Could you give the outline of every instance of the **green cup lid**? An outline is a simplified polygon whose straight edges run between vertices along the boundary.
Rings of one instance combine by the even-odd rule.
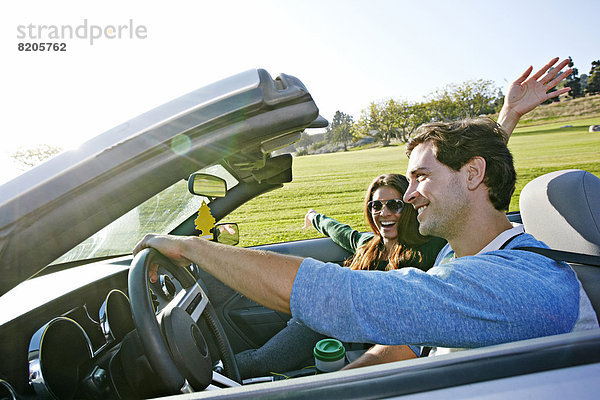
[[[323,339],[316,343],[313,352],[314,356],[318,359],[322,361],[335,361],[341,359],[345,354],[345,349],[342,343],[338,340],[330,338],[326,338],[328,339]]]

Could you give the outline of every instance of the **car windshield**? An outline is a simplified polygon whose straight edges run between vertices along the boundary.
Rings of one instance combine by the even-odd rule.
[[[210,199],[206,197],[193,195],[187,190],[187,181],[182,180],[162,191],[114,221],[54,261],[50,265],[94,258],[129,254],[137,242],[147,233],[169,233],[199,209],[203,200],[209,205]],[[200,172],[218,176],[226,180],[228,190],[239,183],[221,164],[202,169]]]

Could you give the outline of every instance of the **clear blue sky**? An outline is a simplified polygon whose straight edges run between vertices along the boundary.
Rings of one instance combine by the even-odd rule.
[[[589,72],[591,61],[600,59],[600,33],[595,25],[600,11],[600,1],[444,1],[440,0],[406,1],[187,1],[170,1],[122,2],[42,1],[2,2],[0,9],[1,90],[3,123],[0,156],[0,182],[6,179],[11,169],[6,156],[20,145],[46,143],[66,147],[73,146],[153,107],[219,79],[250,68],[261,67],[275,75],[281,71],[299,77],[309,89],[325,117],[330,119],[338,109],[357,117],[370,102],[390,98],[400,98],[417,101],[446,84],[481,78],[492,80],[502,89],[528,66],[540,67],[553,56],[572,57],[581,74]],[[67,52],[18,52],[17,43],[40,40],[18,38],[19,26],[81,26],[86,18],[88,24],[104,28],[132,23],[134,27],[143,27],[145,38],[137,38],[99,39],[91,46],[88,39],[66,39]]]

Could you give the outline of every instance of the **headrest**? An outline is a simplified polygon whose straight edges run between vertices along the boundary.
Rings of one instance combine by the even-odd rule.
[[[527,184],[521,192],[519,202],[521,215],[526,231],[552,248],[562,250],[595,255],[600,255],[600,179],[589,172],[573,169],[554,172],[538,177]]]

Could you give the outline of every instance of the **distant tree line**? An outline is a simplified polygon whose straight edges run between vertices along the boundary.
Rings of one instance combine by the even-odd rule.
[[[368,141],[375,141],[388,146],[393,139],[406,143],[413,132],[424,123],[435,121],[448,121],[497,113],[503,107],[504,95],[492,81],[480,79],[446,86],[433,93],[423,102],[390,99],[379,102],[371,102],[367,108],[363,110],[357,122],[351,115],[337,110],[324,136],[312,137],[304,132],[300,141],[296,143],[297,154],[301,155],[319,152],[326,152],[342,150],[346,151],[350,145]],[[574,72],[556,87],[571,87],[568,97],[573,98],[600,93],[600,60],[593,62],[589,75],[579,75],[578,69],[574,67],[573,61],[570,56],[569,66]],[[547,102],[560,101],[557,96]]]
[[[378,142],[388,146],[394,138],[405,143],[412,133],[423,123],[434,121],[468,118],[498,112],[502,106],[504,97],[501,91],[496,88],[492,81],[482,80],[464,82],[458,85],[454,84],[448,85],[432,94],[423,102],[415,102],[390,99],[379,102],[372,102],[361,114],[357,121],[350,115],[338,110],[329,125],[322,140],[311,140],[311,135],[303,134],[300,141],[296,143],[296,148],[301,149],[297,154],[301,155],[318,152],[325,148],[324,152],[342,150],[346,151],[349,145],[359,142]]]
[[[568,92],[568,96],[573,99],[585,96],[586,94],[591,95],[600,93],[600,60],[591,62],[592,66],[589,75],[585,74],[579,75],[579,69],[574,67],[574,63],[571,57],[569,57],[570,62],[568,65],[572,70],[571,74],[563,83],[559,84],[558,88],[563,87],[569,87],[572,89]],[[547,104],[560,101],[558,97],[555,98],[551,99],[542,104]],[[557,88],[553,88],[551,91],[557,90]]]
[[[592,66],[589,75],[583,74],[579,76],[577,67],[575,69],[572,60],[569,66],[573,69],[573,73],[566,79],[565,85],[572,88],[569,94],[573,98],[585,96],[584,94],[594,95],[600,93],[600,60],[591,62]]]
[[[321,151],[326,152],[341,150],[346,151],[349,146],[374,141],[387,145],[395,139],[405,143],[417,127],[424,123],[435,121],[446,121],[497,113],[503,105],[504,95],[492,81],[480,79],[446,86],[429,95],[424,102],[416,102],[390,99],[379,102],[371,102],[367,108],[363,110],[357,122],[351,115],[337,110],[324,136],[312,136],[303,132],[300,139],[295,146],[298,155],[313,153]],[[600,60],[593,61],[589,75],[583,74],[580,77],[578,69],[574,67],[571,56],[569,66],[574,72],[556,88],[570,86],[569,97],[574,98],[600,93]],[[61,147],[45,144],[19,149],[10,156],[19,163],[21,170],[26,170],[55,155],[62,151]],[[560,101],[557,96],[547,102]]]

